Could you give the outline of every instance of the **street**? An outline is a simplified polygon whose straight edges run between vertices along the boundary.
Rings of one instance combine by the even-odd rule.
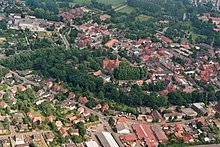
[[[36,86],[40,86],[40,84],[29,80],[24,77],[21,76],[16,73],[16,72],[9,70],[10,72],[11,73],[17,78],[21,80],[25,83],[32,84],[30,85]],[[0,65],[0,68],[6,68],[4,66]]]
[[[89,113],[92,113],[98,116],[103,125],[105,126],[107,131],[112,134],[112,135],[120,147],[124,146],[123,145],[120,140],[118,136],[116,134],[112,129],[108,122],[107,122],[105,118],[106,118],[101,112],[97,112],[81,104],[77,102],[76,103],[81,107],[82,107],[87,110],[91,112]]]

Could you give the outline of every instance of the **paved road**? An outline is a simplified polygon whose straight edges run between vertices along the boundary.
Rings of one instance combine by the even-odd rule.
[[[11,133],[7,135],[2,135],[1,134],[0,139],[9,137],[13,137],[13,136],[21,134],[19,135],[30,135],[30,136],[37,133],[43,134],[42,133],[52,132],[50,131],[37,131],[35,132],[27,132],[21,133],[23,132],[16,133],[18,132]]]
[[[57,32],[63,41],[66,47],[66,49],[69,49],[70,45],[68,41],[65,36],[65,32],[63,36],[59,31],[59,29]]]
[[[32,135],[37,133],[41,134],[41,139],[46,146],[47,146],[45,141],[42,135],[42,133],[52,132],[50,131],[35,131],[37,132],[32,132],[18,133],[15,132],[8,135],[2,135],[1,134],[0,139],[10,138],[11,143],[12,147],[13,147],[17,144],[15,144],[14,136],[19,134],[20,135],[27,135],[32,136]]]
[[[19,75],[15,72],[10,70],[10,73],[14,74],[15,77],[21,80],[25,83],[26,83],[36,86],[40,86],[40,84],[29,80],[24,77],[23,77]],[[0,65],[0,68],[6,68],[4,66]]]

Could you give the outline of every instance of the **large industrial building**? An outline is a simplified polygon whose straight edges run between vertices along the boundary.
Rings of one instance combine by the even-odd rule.
[[[149,124],[135,124],[131,126],[133,127],[131,128],[133,128],[135,132],[138,137],[139,141],[140,139],[141,141],[146,143],[146,146],[151,147],[156,147],[160,144],[159,143],[154,135],[154,134],[148,125]]]
[[[111,134],[112,133],[106,132],[100,132],[96,134],[97,137],[99,141],[102,146],[103,147],[119,147],[115,140]]]

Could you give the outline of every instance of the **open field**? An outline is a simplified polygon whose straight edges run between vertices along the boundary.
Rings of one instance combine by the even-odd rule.
[[[124,0],[97,0],[97,2],[103,3],[107,5],[112,5],[113,7],[117,7],[125,4],[126,1]],[[91,0],[73,0],[73,2],[81,4],[87,4],[91,3]]]
[[[142,21],[146,21],[150,18],[152,17],[146,15],[140,14],[142,15],[137,16],[135,19],[142,22]]]
[[[129,14],[135,11],[136,10],[132,7],[127,6],[127,7],[121,9],[117,12],[125,13]]]

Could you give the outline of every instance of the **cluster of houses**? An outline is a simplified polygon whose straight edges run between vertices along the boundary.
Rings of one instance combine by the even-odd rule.
[[[77,47],[82,48],[80,49],[89,47],[94,48],[100,48],[113,49],[114,53],[118,53],[122,51],[126,51],[126,56],[131,58],[135,55],[141,59],[141,63],[132,62],[131,65],[146,68],[147,71],[150,71],[151,75],[150,79],[133,81],[131,82],[134,84],[142,85],[144,82],[149,83],[159,80],[165,81],[167,87],[163,90],[157,93],[160,95],[167,95],[171,91],[176,90],[180,90],[184,92],[191,92],[197,89],[203,89],[197,82],[204,82],[212,84],[217,86],[220,86],[218,74],[220,69],[219,63],[215,61],[209,60],[209,57],[214,57],[215,54],[220,54],[220,52],[212,47],[206,44],[200,44],[192,45],[187,41],[183,41],[179,43],[175,43],[167,37],[158,33],[153,36],[159,41],[152,41],[152,37],[147,37],[142,39],[136,40],[127,39],[125,36],[125,32],[117,29],[108,29],[108,25],[100,24],[90,21],[79,26],[75,26],[79,32],[75,42]],[[120,57],[115,60],[103,59],[103,70],[108,70],[111,74],[119,65],[120,61],[129,60],[124,57]],[[100,71],[93,72],[94,75],[102,78],[106,82],[111,82],[111,77],[102,73],[104,71]],[[103,42],[103,38],[108,36],[110,40],[105,43]],[[193,58],[194,50],[197,50],[197,58]],[[131,81],[123,81],[123,83],[127,84]],[[181,63],[175,60],[176,59],[183,62]]]
[[[50,132],[40,133],[42,132],[34,132],[36,133],[22,134],[17,134],[13,136],[7,137],[2,137],[0,140],[0,145],[7,147],[14,146],[20,146],[24,147],[28,146],[32,143],[42,146],[45,146],[47,142],[47,144],[48,144],[53,141],[55,137],[54,133]]]
[[[107,28],[108,28],[108,25],[99,25],[98,23],[91,21],[89,21],[79,26],[75,26],[76,28],[80,33],[78,33],[78,35],[75,41],[77,47],[79,47],[81,49],[88,47],[93,48],[99,48],[103,46],[102,44],[103,42],[103,37],[106,37],[111,34],[110,33]]]
[[[40,114],[29,111],[25,114],[21,112],[11,112],[8,114],[11,121],[13,121],[13,126],[18,133],[23,133],[28,132],[32,130],[32,125],[35,124],[40,126],[45,120],[47,120],[52,123],[54,123],[60,133],[64,137],[72,135],[79,136],[79,129],[75,128],[74,125],[80,122],[85,123],[90,121],[90,116],[95,114],[91,114],[91,109],[83,106],[90,101],[85,96],[81,96],[77,97],[75,93],[71,92],[68,92],[68,90],[62,86],[62,82],[56,83],[52,81],[54,80],[49,80],[45,81],[39,78],[35,78],[38,76],[33,76],[31,71],[17,71],[18,74],[36,81],[40,84],[42,88],[34,92],[36,99],[33,104],[37,106],[44,105],[45,102],[49,102],[53,104],[59,104],[61,108],[65,108],[67,110],[74,110],[76,113],[68,115],[67,121],[60,120],[52,116],[45,117]],[[18,78],[13,73],[9,72],[10,73],[5,74],[5,77],[1,78],[1,84],[8,88],[0,90],[0,95],[3,100],[3,97],[5,101],[0,100],[0,109],[6,110],[10,105],[10,107],[16,104],[17,100],[16,100],[15,96],[18,91],[25,91],[29,88],[32,88],[31,84],[28,84]],[[109,109],[109,105],[106,103],[102,104],[98,103],[95,106],[92,111],[103,112]],[[4,135],[5,134],[10,134],[10,129],[5,127],[1,121],[0,130],[0,134]],[[65,100],[59,101],[54,97],[59,93],[65,94],[68,93],[68,95]],[[45,133],[45,138],[49,138],[45,140],[49,144],[51,141],[50,137],[55,135]],[[23,141],[21,142],[24,144],[26,143],[24,138],[19,140]],[[1,119],[3,121],[7,118],[2,116]],[[4,98],[8,95],[8,99]],[[87,129],[93,130],[91,127]],[[17,141],[20,139],[15,139],[15,142]],[[30,121],[25,121],[26,118]]]
[[[93,11],[84,7],[81,7],[77,8],[70,10],[66,12],[64,12],[60,14],[57,15],[65,21],[65,22],[69,22],[71,26],[72,25],[74,24],[74,20],[77,19],[81,19],[83,16],[88,15],[92,16],[94,13]]]
[[[220,32],[220,18],[218,17],[212,17],[210,13],[204,13],[203,16],[200,16],[199,19],[203,21],[207,21],[206,22],[209,20],[212,20],[212,23],[216,25],[215,26],[214,30],[218,32]]]
[[[129,120],[126,121],[126,118],[122,117],[123,118],[118,118],[115,123],[116,129],[117,129],[117,133],[120,134],[120,139],[125,146],[140,146],[138,145],[146,146],[155,147],[161,144],[165,145],[169,143],[170,136],[172,136],[177,139],[177,138],[182,139],[184,143],[192,143],[200,141],[205,142],[207,142],[216,141],[217,137],[216,132],[211,131],[213,130],[212,128],[214,124],[212,120],[213,119],[205,119],[201,118],[187,122],[179,122],[173,123],[170,125],[166,124],[166,123],[161,125],[161,124],[137,123],[133,123],[128,125]]]
[[[120,135],[120,139],[122,143],[126,146],[140,146],[138,145],[146,146],[155,147],[161,144],[165,145],[169,143],[170,139],[175,139],[181,139],[184,143],[205,142],[209,142],[216,141],[217,135],[213,128],[216,125],[211,117],[203,118],[198,118],[198,114],[205,116],[209,115],[204,103],[193,103],[190,108],[180,107],[179,112],[173,112],[162,114],[157,111],[153,111],[147,107],[139,107],[138,109],[139,113],[144,113],[138,116],[137,120],[128,118],[127,115],[114,117],[115,122],[113,127],[117,128],[116,129],[116,133]],[[184,119],[187,115],[191,119]],[[173,106],[171,109],[177,110]],[[151,122],[160,122],[158,123],[153,123]]]

